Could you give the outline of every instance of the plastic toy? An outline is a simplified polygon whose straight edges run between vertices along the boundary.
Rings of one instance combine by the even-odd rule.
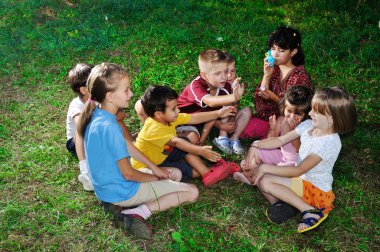
[[[271,50],[269,50],[265,55],[267,56],[266,61],[269,62],[270,67],[273,67],[275,62],[275,58],[273,58],[271,54]]]

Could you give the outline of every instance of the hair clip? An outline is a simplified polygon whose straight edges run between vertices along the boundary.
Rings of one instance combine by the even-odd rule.
[[[295,38],[296,34],[296,33],[294,33],[293,35]]]

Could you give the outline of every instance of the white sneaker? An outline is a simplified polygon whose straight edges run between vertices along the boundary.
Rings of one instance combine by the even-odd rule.
[[[79,176],[78,174],[78,179],[83,185],[84,190],[89,191],[93,191],[94,189],[92,184],[87,174],[80,174]]]

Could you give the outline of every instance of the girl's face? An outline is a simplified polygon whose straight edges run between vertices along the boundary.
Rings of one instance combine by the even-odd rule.
[[[212,66],[211,70],[203,75],[202,78],[206,79],[211,85],[217,88],[222,88],[225,86],[227,79],[228,72],[228,68],[227,63],[216,63]]]
[[[130,81],[128,77],[126,76],[120,80],[118,88],[114,91],[112,93],[112,102],[118,109],[121,108],[126,108],[129,106],[129,102],[131,98],[133,95],[133,93],[130,87]]]
[[[321,130],[330,131],[332,130],[333,124],[333,120],[331,115],[324,115],[313,109],[309,112],[309,114],[312,120],[312,126]]]
[[[231,62],[233,63],[228,64],[228,69],[227,80],[231,85],[233,82],[236,78],[236,69],[235,62]]]
[[[292,125],[297,126],[303,119],[305,115],[306,114],[297,114],[296,111],[296,106],[295,106],[291,104],[287,101],[285,103],[284,115],[289,124]]]
[[[271,51],[272,57],[274,57],[276,59],[275,64],[278,65],[289,65],[289,64],[293,65],[292,61],[291,60],[292,56],[296,54],[298,50],[296,49],[291,50],[289,49],[283,49],[276,45],[274,45],[271,47]]]

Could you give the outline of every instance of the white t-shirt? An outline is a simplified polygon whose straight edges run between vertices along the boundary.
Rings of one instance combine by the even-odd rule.
[[[67,137],[67,141],[75,136],[76,129],[76,126],[74,121],[74,117],[82,112],[83,106],[84,108],[84,104],[82,101],[78,96],[71,101],[67,114],[66,131]]]
[[[337,133],[321,136],[316,137],[310,135],[310,132],[313,127],[311,120],[306,120],[298,125],[295,130],[298,135],[300,135],[301,146],[300,146],[298,159],[296,164],[298,164],[308,156],[312,153],[318,156],[322,159],[319,163],[307,172],[300,177],[307,181],[308,181],[321,190],[326,192],[332,190],[333,177],[332,174],[333,167],[338,157],[339,153],[341,149],[341,141],[339,136]]]

